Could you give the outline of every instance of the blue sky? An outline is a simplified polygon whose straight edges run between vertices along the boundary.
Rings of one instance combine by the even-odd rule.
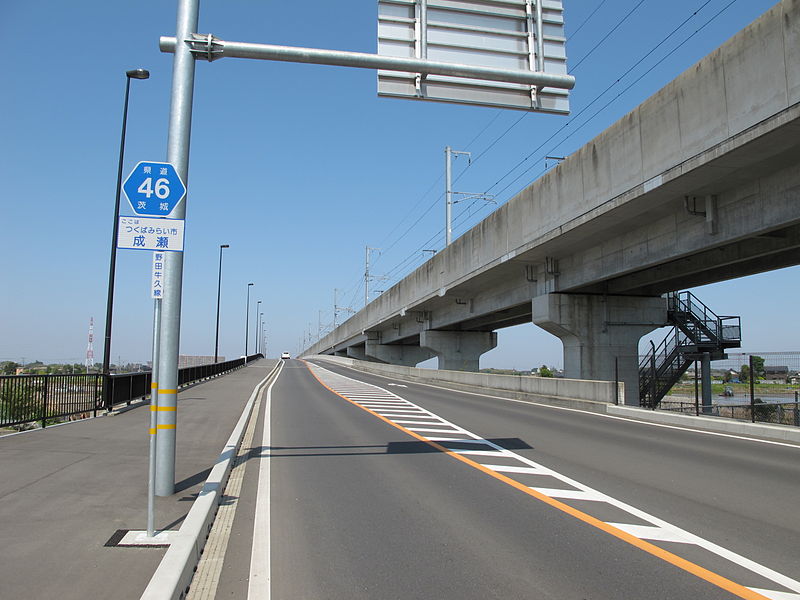
[[[599,2],[564,0],[569,67],[578,80],[570,102],[575,115],[683,22],[688,22],[553,140],[534,153],[569,117],[484,108],[378,98],[374,71],[232,59],[198,63],[188,188],[181,353],[213,354],[219,244],[227,243],[223,273],[220,353],[232,358],[244,352],[246,284],[254,281],[252,300],[261,300],[268,331],[268,352],[295,351],[305,330],[331,324],[334,288],[340,289],[340,304],[363,305],[364,245],[383,248],[372,273],[391,276],[384,288],[425,260],[421,249],[443,247],[442,171],[445,144],[481,157],[467,170],[463,158],[455,163],[459,189],[494,192],[502,204],[542,173],[544,156],[570,154],[771,7],[770,0],[610,0]],[[0,174],[3,184],[1,217],[7,254],[0,293],[0,360],[84,361],[89,318],[95,319],[95,357],[100,361],[125,71],[137,67],[150,69],[151,79],[132,82],[125,173],[141,160],[165,161],[172,56],[158,52],[158,36],[175,34],[175,3],[162,1],[114,2],[86,0],[76,3],[31,0],[0,5],[0,28],[7,50],[0,102]],[[376,52],[376,1],[202,1],[199,31],[230,40]],[[694,290],[718,313],[742,315],[745,351],[798,350],[795,319],[798,267]],[[151,352],[152,302],[149,296],[150,253],[119,251],[112,360],[146,361]],[[483,356],[482,366],[529,368],[543,363],[561,365],[561,342],[531,324],[500,331],[498,348]],[[454,235],[459,235],[494,208],[487,204],[469,215],[457,204]],[[533,152],[525,164],[505,177],[512,166]],[[123,214],[131,213],[123,198]]]

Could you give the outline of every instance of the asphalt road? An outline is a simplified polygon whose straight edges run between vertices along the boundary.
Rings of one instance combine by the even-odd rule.
[[[268,510],[270,587],[272,599],[437,598],[638,599],[799,598],[800,545],[800,447],[701,433],[475,395],[377,377],[325,363],[317,374],[329,390],[299,361],[288,361],[272,391],[268,449],[262,447],[265,403],[262,409],[217,597],[247,597],[254,512]],[[269,461],[270,501],[256,500],[260,462]],[[376,385],[380,390],[330,375],[336,373]]]

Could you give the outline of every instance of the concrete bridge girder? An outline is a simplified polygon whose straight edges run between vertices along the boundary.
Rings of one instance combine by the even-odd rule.
[[[604,296],[552,293],[533,299],[533,321],[536,325],[557,336],[562,340],[565,377],[573,379],[608,380],[614,376],[616,363],[620,381],[625,382],[625,404],[639,406],[638,342],[642,336],[667,324],[667,304],[665,298],[655,297]]]

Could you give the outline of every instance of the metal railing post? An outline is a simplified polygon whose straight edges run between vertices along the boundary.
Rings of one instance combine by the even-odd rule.
[[[800,427],[800,406],[798,406],[799,395],[796,390],[794,394],[795,399],[793,417],[793,423],[795,427]]]
[[[93,413],[93,417],[97,418],[98,400],[98,383],[99,379],[97,375],[94,376],[93,397],[93,404],[94,408]]]
[[[48,393],[49,377],[46,375],[44,375],[44,390],[42,406],[42,415],[41,413],[42,428],[46,428],[46,421],[48,402]]]
[[[754,362],[752,353],[749,357],[749,381],[751,416],[751,422],[756,423],[755,414],[754,384],[754,371],[753,366]]]
[[[654,411],[656,407],[656,400],[657,386],[656,377],[655,348],[653,343],[651,342],[653,345],[653,353],[651,361],[651,404],[650,409],[651,407]]]

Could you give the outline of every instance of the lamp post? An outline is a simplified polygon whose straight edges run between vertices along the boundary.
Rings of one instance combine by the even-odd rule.
[[[246,333],[245,356],[245,360],[248,355],[249,335],[249,305],[250,287],[254,285],[254,283],[247,283],[247,296],[246,319]]]
[[[131,79],[149,79],[149,71],[142,69],[126,71],[126,81],[119,158],[113,226],[108,284],[107,307],[105,327],[104,352],[102,373],[108,375],[110,362],[113,304],[115,274],[116,252],[120,206],[121,182],[122,177],[128,108],[130,83]]]
[[[259,320],[258,316],[260,311],[260,305],[262,301],[258,299],[255,314],[255,328],[254,335],[255,351],[256,355],[259,351],[259,338],[258,334],[259,328]]]
[[[221,294],[221,273],[222,265],[223,249],[231,247],[227,244],[220,245],[218,279],[218,295],[217,299],[216,322],[215,347],[214,363],[217,363],[218,359],[219,331],[220,304]]]
[[[260,336],[260,351],[262,355],[266,358],[266,351],[264,335],[264,322],[263,318],[264,314],[262,311],[259,318],[260,326],[259,332]]]

